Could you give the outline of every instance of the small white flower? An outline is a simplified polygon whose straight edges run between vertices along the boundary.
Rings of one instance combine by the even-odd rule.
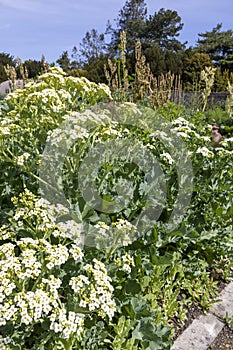
[[[212,158],[214,156],[213,152],[212,152],[206,147],[199,147],[196,152],[196,153],[204,155],[203,156],[203,157]]]
[[[22,154],[23,155],[18,156],[17,160],[17,164],[20,166],[23,166],[25,162],[30,156],[30,154],[26,152]]]
[[[174,161],[170,154],[166,152],[164,152],[161,154],[161,158],[166,160],[171,166],[174,162]]]

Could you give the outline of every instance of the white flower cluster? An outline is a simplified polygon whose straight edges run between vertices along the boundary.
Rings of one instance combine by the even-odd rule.
[[[17,293],[17,289],[21,284],[23,290],[23,286],[28,278],[36,279],[41,271],[40,269],[41,265],[35,258],[33,254],[35,251],[26,247],[18,258],[15,254],[16,245],[9,243],[5,243],[0,248],[0,281],[1,285],[0,290],[0,298],[1,302],[0,309],[0,325],[5,325],[7,321],[17,322],[20,316],[20,323],[28,324],[41,318],[43,313],[47,314],[51,310],[50,299],[51,297],[45,291],[38,289],[34,292],[30,291]],[[25,238],[23,242],[19,242],[19,247],[23,249],[27,243]],[[38,243],[29,239],[29,245],[32,244],[34,246]]]
[[[73,220],[68,220],[66,221],[62,221],[57,223],[57,229],[52,232],[53,236],[58,237],[68,238],[72,240],[77,244],[81,246],[83,246],[83,239],[81,236],[83,228],[82,224],[80,223],[78,223]]]
[[[15,280],[11,278],[11,275],[15,275],[18,271],[21,271],[21,267],[19,259],[15,257],[14,250],[15,246],[11,243],[6,243],[1,246],[0,247],[0,301],[1,303],[6,300],[9,295],[11,295],[16,287],[16,285],[14,281]],[[2,314],[2,309],[4,306],[4,304],[1,304],[0,309],[0,325],[5,324],[5,321]]]
[[[217,153],[218,151],[218,156],[222,157],[226,157],[230,159],[231,156],[232,158],[233,154],[233,150],[229,151],[229,150],[222,147],[218,147],[216,148],[215,149]],[[222,145],[224,144],[222,143],[221,143]]]
[[[9,126],[1,127],[0,125],[0,136],[3,137],[6,135],[9,135],[7,136],[11,135],[11,130]]]
[[[51,268],[65,263],[70,257],[76,261],[80,261],[84,254],[76,244],[70,244],[70,252],[67,247],[60,244],[54,245],[43,239],[34,239],[27,237],[11,243],[3,243],[0,247],[0,326],[5,326],[7,322],[20,323],[30,327],[37,322],[41,322],[43,318],[49,318],[51,322],[50,329],[57,333],[60,332],[62,338],[68,338],[71,333],[75,332],[79,334],[83,331],[83,320],[80,315],[69,312],[66,319],[66,311],[60,302],[59,288],[62,286],[62,280],[51,274],[46,277],[42,277],[45,273],[45,265],[46,267],[46,275]],[[0,338],[0,344],[6,344],[8,338]],[[97,278],[93,281],[99,286],[99,281]],[[26,290],[34,282],[34,288]],[[97,271],[96,267],[93,272]],[[108,282],[108,277],[105,281]]]
[[[80,275],[76,277],[72,277],[69,284],[74,291],[80,298],[80,307],[88,308],[90,312],[91,311],[97,311],[98,315],[104,318],[107,315],[111,320],[116,310],[116,306],[115,302],[113,298],[113,292],[114,288],[111,284],[111,278],[107,275],[107,271],[105,265],[101,262],[96,259],[93,260],[94,266],[87,264],[83,267],[86,272],[86,275]]]
[[[110,100],[112,100],[112,96],[110,88],[105,84],[101,83],[99,83],[98,86],[106,95]]]
[[[61,337],[68,338],[74,332],[80,335],[83,330],[83,320],[79,315],[75,315],[70,311],[66,317],[66,311],[60,301],[59,289],[62,284],[62,280],[49,273],[53,267],[62,265],[66,263],[68,259],[72,259],[76,262],[82,261],[83,253],[78,244],[72,242],[68,247],[61,244],[54,245],[45,239],[34,239],[30,237],[21,238],[17,240],[16,236],[10,230],[6,225],[1,227],[0,234],[2,239],[13,238],[13,243],[3,243],[0,247],[0,325],[5,326],[7,322],[20,323],[30,327],[35,323],[39,322],[46,317],[50,319],[50,329],[57,333],[59,332]],[[55,211],[46,200],[36,198],[30,191],[26,190],[19,198],[14,198],[13,202],[18,205],[24,205],[24,207],[19,206],[11,220],[12,223],[17,223],[21,220],[27,224],[28,220],[33,217],[33,223],[37,225],[36,219],[41,220],[44,225],[51,223],[55,225],[53,214],[67,213],[67,209],[62,206],[56,206]],[[1,338],[2,344],[7,343],[7,338]],[[32,285],[33,281],[35,288],[26,289]]]
[[[56,245],[52,245],[48,242],[45,240],[43,240],[44,248],[45,254],[46,252],[46,257],[45,259],[47,263],[46,266],[49,270],[55,267],[56,266],[60,266],[65,263],[68,259],[69,257],[69,253],[68,248],[60,244]]]
[[[171,124],[173,125],[184,126],[191,128],[195,128],[195,125],[189,122],[189,121],[182,117],[180,117],[176,118]]]
[[[121,256],[121,257],[114,260],[115,264],[119,267],[119,269],[129,274],[130,272],[131,274],[131,267],[134,266],[135,266],[134,261],[134,260],[130,255],[130,254],[126,252],[125,255]]]
[[[77,223],[73,220],[69,220],[57,222],[58,218],[64,215],[69,214],[69,209],[61,204],[52,204],[46,200],[42,198],[39,199],[26,189],[25,188],[25,193],[21,194],[19,199],[14,197],[12,200],[16,205],[19,201],[23,207],[18,207],[16,210],[14,216],[9,220],[15,225],[21,228],[24,222],[31,222],[31,224],[37,232],[48,233],[49,230],[54,237],[67,238],[73,240],[77,245],[83,246],[82,237],[81,238],[82,228],[82,224]]]
[[[135,226],[133,226],[129,221],[122,219],[120,219],[114,223],[112,223],[112,226],[117,228],[120,229],[127,229],[129,231],[136,229]]]
[[[104,247],[110,247],[113,245],[123,246],[127,246],[132,243],[135,239],[136,227],[129,222],[129,221],[121,219],[118,220],[118,221],[111,224],[111,226],[106,225],[104,222],[99,222],[94,226],[97,230],[97,232],[95,236],[96,241]]]
[[[75,333],[76,336],[79,337],[83,331],[84,321],[82,315],[76,313],[72,311],[67,312],[65,308],[61,309],[58,309],[49,316],[49,318],[51,322],[50,326],[50,330],[54,331],[56,333],[61,333],[62,338],[66,339],[69,338],[72,333]]]
[[[19,293],[14,296],[15,310],[16,315],[20,317],[20,322],[26,325],[33,323],[38,321],[50,312],[53,308],[58,306],[58,304],[53,297],[53,296],[37,287],[35,292],[31,291],[23,292]]]
[[[61,82],[61,85],[64,81],[64,76],[66,76],[66,73],[61,69],[63,68],[57,67],[50,67],[49,72],[47,72],[41,75],[40,78],[41,79],[44,81],[46,81],[48,77],[48,80],[55,78]]]
[[[44,103],[42,104],[47,104],[48,100],[52,98],[55,100],[59,99],[58,98],[58,95],[56,91],[54,89],[46,88],[41,91],[37,91],[30,93],[27,97],[28,102],[34,98],[35,98],[42,101]]]
[[[3,241],[8,239],[15,238],[16,234],[15,230],[13,229],[15,228],[9,227],[6,225],[2,225],[2,227],[0,227],[0,240]]]
[[[0,350],[10,350],[10,347],[7,345],[11,343],[11,338],[9,336],[5,337],[4,338],[1,334],[0,337]]]
[[[41,272],[41,270],[42,264],[38,261],[36,256],[35,255],[35,251],[36,250],[27,248],[23,250],[21,254],[22,258],[21,267],[21,272],[18,273],[18,277],[22,279],[27,278],[35,278],[39,276]],[[21,246],[21,242],[19,240],[18,245],[19,246]],[[26,243],[22,242],[22,246],[23,245]]]
[[[165,141],[169,139],[168,133],[164,131],[158,130],[157,130],[151,134],[149,135],[152,137],[158,137],[160,139]]]
[[[165,160],[171,165],[175,162],[174,161],[170,154],[166,152],[164,152],[160,155],[161,157],[161,158]]]
[[[75,124],[67,124],[66,127],[64,123],[64,128],[56,128],[53,132],[49,132],[48,135],[47,140],[47,144],[54,146],[61,147],[61,145],[65,148],[67,144],[69,146],[70,143],[78,140],[87,138],[89,134],[88,133],[85,128],[80,127],[77,123]]]
[[[53,204],[46,200],[42,198],[38,200],[37,200],[35,204],[35,206],[40,206],[44,204],[47,209],[47,210],[52,216],[59,217],[63,215],[69,214],[69,209],[65,206],[64,205],[59,203]]]
[[[66,110],[67,103],[71,103],[71,95],[66,91],[62,89],[54,90],[56,89],[43,87],[43,91],[34,91],[26,96],[25,101],[25,105],[27,105],[29,110],[32,114],[38,114],[38,106],[40,106],[40,114],[42,109],[44,113],[40,117],[42,121],[50,120],[51,122],[53,119],[51,113],[57,113],[62,112]]]
[[[172,130],[170,131],[175,134],[182,137],[182,138],[186,138],[188,139],[192,137],[198,137],[199,135],[197,132],[195,125],[190,122],[187,120],[181,117],[176,118],[171,124],[174,126]]]
[[[202,156],[208,158],[212,158],[214,157],[214,153],[211,151],[206,147],[199,147],[196,152],[198,154],[202,154]]]
[[[26,160],[30,157],[30,154],[26,152],[21,155],[17,157],[17,163],[19,166],[23,166],[24,165]]]
[[[134,241],[136,237],[135,238],[136,231],[137,231],[135,226],[130,223],[129,221],[121,219],[120,219],[116,222],[112,223],[113,230],[114,236],[118,236],[119,237],[118,239],[122,246],[126,246],[130,244]]]
[[[233,137],[229,137],[231,138],[227,138],[223,141],[228,142],[233,142]]]
[[[210,143],[211,141],[211,137],[207,136],[203,135],[205,136],[201,135],[200,136],[197,132],[195,135],[196,138],[205,142],[206,143]]]
[[[70,247],[69,252],[72,256],[75,262],[77,262],[83,259],[84,255],[84,254],[80,248],[79,245],[75,244],[71,244],[71,249]]]
[[[109,127],[102,130],[102,135],[115,136],[122,137],[122,136],[121,132],[117,130],[110,126]]]
[[[232,150],[233,137],[229,138],[224,138],[221,142],[221,147],[217,147],[223,149],[224,146],[224,150],[226,148],[230,148]]]
[[[155,146],[149,143],[146,145],[147,148],[151,150],[155,149]]]
[[[42,278],[42,283],[40,284],[40,288],[48,290],[49,288],[50,293],[53,295],[54,299],[60,298],[59,297],[58,290],[60,287],[62,283],[61,279],[57,278],[53,275],[49,275],[49,277],[47,278]]]
[[[110,229],[110,226],[109,226],[105,223],[101,221],[99,221],[95,226],[95,228],[97,228],[99,233],[102,235],[105,235],[107,231],[111,230]]]
[[[20,200],[22,204],[24,203],[26,204],[25,208],[20,207],[16,209],[15,213],[13,217],[10,221],[18,224],[18,226],[22,226],[23,221],[28,221],[29,219],[32,223],[35,219],[34,225],[35,223],[35,229],[45,232],[49,229],[55,228],[56,219],[51,211],[47,210],[49,206],[48,202],[42,199],[37,200],[37,198],[31,194],[28,190],[25,190],[25,197],[21,196]],[[19,199],[13,198],[12,201],[16,201]],[[29,209],[27,206],[28,203]]]
[[[26,188],[25,188],[24,192],[19,195],[19,198],[15,197],[11,198],[12,202],[16,205],[21,204],[20,208],[17,209],[14,216],[13,217],[14,220],[25,219],[29,218],[32,216],[38,216],[38,217],[42,216],[43,220],[43,221],[47,222],[50,221],[54,221],[55,223],[55,219],[51,213],[52,212],[47,210],[51,206],[50,204],[46,199],[42,198],[38,198],[31,192]]]
[[[165,125],[164,126],[164,131],[160,130],[156,131],[149,136],[153,137],[157,137],[163,141],[167,142],[172,141],[172,139],[171,134],[176,135],[188,141],[193,140],[197,141],[200,146],[204,144],[210,144],[211,140],[210,131],[212,127],[211,125],[206,126],[208,127],[202,126],[204,127],[198,129],[197,126],[182,117],[178,117],[178,118],[172,121],[171,124]],[[206,132],[210,135],[208,136],[207,134],[206,136]]]

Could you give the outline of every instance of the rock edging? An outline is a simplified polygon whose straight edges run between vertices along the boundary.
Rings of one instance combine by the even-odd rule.
[[[207,350],[211,344],[218,335],[225,325],[224,321],[227,314],[229,318],[233,316],[233,282],[231,282],[223,289],[219,296],[220,302],[215,303],[209,311],[207,315],[201,316],[193,321],[189,327],[176,339],[170,350]]]

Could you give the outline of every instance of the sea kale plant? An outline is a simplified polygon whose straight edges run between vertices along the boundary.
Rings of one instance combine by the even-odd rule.
[[[75,349],[100,350],[170,349],[175,330],[184,325],[189,306],[193,304],[205,311],[217,296],[217,280],[228,280],[231,271],[233,254],[232,214],[233,138],[224,139],[216,146],[211,139],[211,125],[206,125],[203,113],[187,111],[184,107],[168,104],[155,110],[131,103],[115,104],[107,86],[93,83],[84,78],[69,77],[61,69],[53,68],[41,76],[38,81],[29,83],[24,90],[17,90],[7,96],[0,104],[0,208],[0,349],[69,350]]]

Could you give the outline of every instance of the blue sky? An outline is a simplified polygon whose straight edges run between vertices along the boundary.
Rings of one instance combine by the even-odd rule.
[[[48,63],[55,62],[64,50],[71,52],[73,46],[78,46],[87,31],[95,28],[100,32],[105,32],[106,24],[108,19],[113,23],[114,18],[116,18],[119,10],[124,6],[126,0],[0,0],[0,52],[4,52],[9,53],[15,57],[19,57],[23,60],[28,59],[33,59],[40,60],[43,53]],[[179,38],[183,42],[188,40],[188,46],[194,46],[198,37],[198,33],[209,31],[218,23],[223,23],[223,30],[233,29],[233,0],[146,0],[149,14],[152,14],[162,8],[176,10],[182,19],[184,26]]]

